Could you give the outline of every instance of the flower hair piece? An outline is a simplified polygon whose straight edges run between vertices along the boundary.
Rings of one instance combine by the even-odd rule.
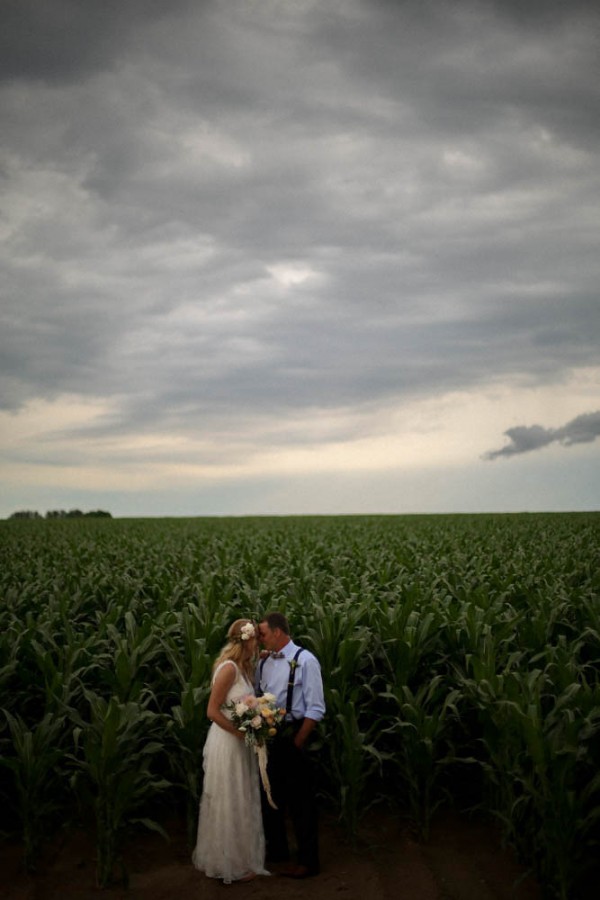
[[[252,638],[255,637],[256,631],[254,624],[249,622],[241,626],[240,633],[238,639],[239,641],[243,642],[247,641]]]

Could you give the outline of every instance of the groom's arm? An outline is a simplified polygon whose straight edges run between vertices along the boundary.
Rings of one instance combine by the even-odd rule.
[[[308,738],[316,726],[317,722],[313,719],[305,717],[301,726],[294,738],[294,744],[298,749],[302,749]]]
[[[294,743],[298,748],[302,748],[319,721],[324,717],[325,709],[323,686],[320,666],[316,657],[309,657],[304,668],[303,692],[306,712],[302,725],[294,739]]]

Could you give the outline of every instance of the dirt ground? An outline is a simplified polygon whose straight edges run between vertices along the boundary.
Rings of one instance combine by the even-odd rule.
[[[57,838],[47,849],[39,872],[31,877],[21,871],[19,847],[10,845],[0,846],[0,897],[4,900],[156,900],[222,900],[226,891],[245,898],[274,898],[284,891],[286,900],[309,897],[313,900],[328,900],[334,896],[344,900],[465,900],[540,900],[541,894],[536,884],[517,863],[510,851],[502,849],[497,831],[491,825],[476,823],[453,813],[444,813],[434,822],[430,839],[426,844],[418,844],[392,814],[381,810],[369,814],[362,826],[360,839],[355,847],[350,846],[333,817],[321,815],[321,835],[322,874],[300,882],[274,875],[228,886],[207,878],[193,868],[183,829],[177,821],[169,827],[170,843],[152,833],[136,836],[125,853],[130,882],[127,890],[120,886],[102,891],[95,887],[94,850],[90,838],[80,832]]]

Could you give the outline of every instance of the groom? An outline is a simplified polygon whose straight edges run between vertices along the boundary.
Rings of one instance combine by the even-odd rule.
[[[286,868],[280,874],[295,878],[306,878],[319,873],[319,862],[316,797],[312,767],[306,751],[307,742],[316,725],[325,715],[323,687],[319,662],[311,652],[294,644],[287,619],[281,612],[271,612],[265,616],[258,626],[260,642],[270,655],[260,661],[257,671],[257,694],[273,693],[279,707],[286,709],[286,723],[269,747],[268,773],[276,811],[269,806],[263,793],[263,818],[267,849],[267,861],[276,862],[289,860],[289,854],[284,815],[288,808],[296,839],[298,855],[297,865]]]

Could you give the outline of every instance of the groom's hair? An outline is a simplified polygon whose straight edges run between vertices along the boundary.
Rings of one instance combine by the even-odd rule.
[[[280,612],[275,611],[267,613],[263,618],[263,621],[267,623],[268,627],[272,629],[278,628],[283,631],[286,635],[290,636],[290,628],[289,623],[285,615]]]

